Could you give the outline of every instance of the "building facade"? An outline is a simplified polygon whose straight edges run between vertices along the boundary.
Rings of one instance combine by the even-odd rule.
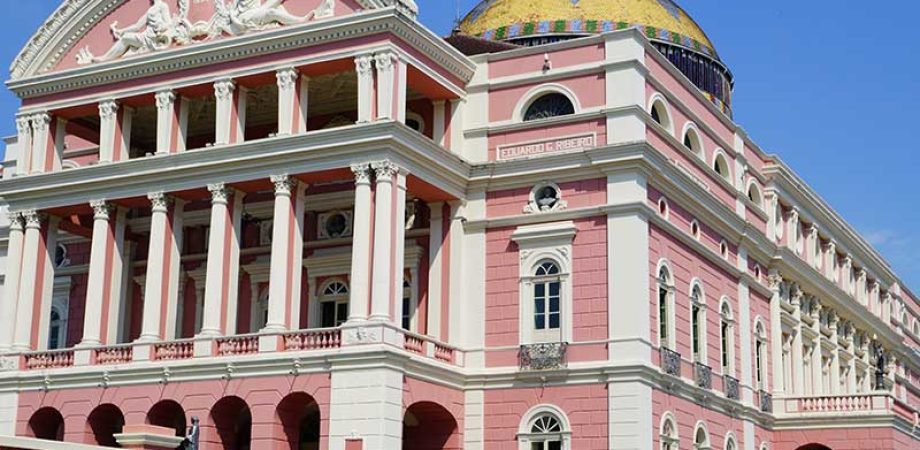
[[[4,205],[0,309],[0,449],[176,448],[196,439],[201,449],[445,449],[490,450],[691,449],[920,449],[920,299],[903,285],[886,261],[780,159],[763,151],[731,118],[732,75],[701,28],[671,0],[487,0],[475,7],[447,39],[421,25],[413,0],[65,0],[16,57],[7,86],[22,99],[15,138],[8,138],[0,190]]]

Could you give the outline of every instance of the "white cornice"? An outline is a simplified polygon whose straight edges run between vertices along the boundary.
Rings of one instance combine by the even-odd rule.
[[[388,7],[327,20],[282,28],[176,48],[118,60],[50,73],[43,73],[32,66],[6,83],[20,97],[27,98],[139,78],[252,57],[346,39],[387,32],[394,34],[464,81],[470,80],[476,67],[469,59],[429,30],[392,7]],[[71,2],[85,2],[94,0],[71,0]],[[41,54],[41,50],[33,50],[37,54]],[[115,3],[121,0],[107,0]]]

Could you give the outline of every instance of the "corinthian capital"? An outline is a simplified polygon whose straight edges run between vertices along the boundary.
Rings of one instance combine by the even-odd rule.
[[[381,53],[374,56],[376,67],[378,71],[388,71],[393,69],[394,62],[397,58],[395,54],[391,52],[387,52],[385,53]]]
[[[367,164],[354,164],[350,166],[355,178],[355,184],[369,184],[371,176],[370,166]]]
[[[228,201],[230,193],[230,189],[228,189],[224,183],[217,183],[215,184],[209,184],[208,189],[211,194],[212,198],[212,203],[219,203],[226,204]]]
[[[369,56],[359,56],[355,58],[355,62],[356,70],[359,76],[370,76],[372,69],[372,63],[373,57]]]
[[[31,116],[16,116],[16,123],[17,131],[19,135],[24,135],[31,134],[32,129],[31,128]]]
[[[10,223],[10,228],[21,231],[24,227],[24,219],[21,212],[7,212],[7,217]]]
[[[151,203],[153,212],[168,212],[169,207],[173,202],[172,198],[161,191],[148,194],[148,198]]]
[[[118,102],[114,100],[107,100],[100,102],[98,106],[100,118],[103,120],[114,120],[118,110],[119,106]]]
[[[177,97],[175,92],[171,90],[157,92],[155,95],[156,108],[159,110],[169,109],[169,108],[173,107]]]
[[[393,175],[394,177],[399,170],[398,166],[387,160],[373,162],[371,165],[375,173],[376,178],[378,182],[392,182]]]
[[[273,183],[275,194],[278,195],[291,195],[296,181],[286,174],[281,175],[272,175],[270,178],[272,185]]]
[[[89,203],[94,212],[94,220],[109,220],[111,212],[113,208],[111,204],[110,204],[104,200],[94,200]]]
[[[215,96],[218,100],[229,101],[233,92],[235,89],[235,81],[227,79],[218,81],[214,85]]]
[[[295,68],[286,68],[277,71],[276,76],[278,88],[282,90],[289,90],[293,89],[298,78],[300,74]]]
[[[22,212],[22,217],[26,228],[40,229],[42,225],[47,219],[46,215],[35,210],[27,210]]]
[[[32,127],[35,132],[42,132],[47,131],[49,125],[52,119],[49,113],[45,112],[32,115],[31,118]]]

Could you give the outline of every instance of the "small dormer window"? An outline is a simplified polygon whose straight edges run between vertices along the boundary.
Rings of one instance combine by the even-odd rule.
[[[548,93],[538,98],[530,104],[524,115],[523,121],[527,122],[555,117],[575,114],[575,109],[573,103],[566,95],[559,93]]]

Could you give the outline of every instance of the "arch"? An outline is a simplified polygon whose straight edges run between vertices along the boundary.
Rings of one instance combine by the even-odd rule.
[[[814,443],[804,445],[800,446],[795,450],[832,450],[831,448],[826,446],[822,444]]]
[[[406,111],[406,116],[405,121],[406,125],[423,135],[426,134],[426,122],[423,116],[413,111],[409,110],[410,111]],[[418,126],[413,126],[413,123],[417,125]]]
[[[43,407],[32,414],[28,422],[28,436],[40,439],[63,442],[65,430],[64,418],[57,409],[50,407]]]
[[[107,447],[119,447],[116,439],[114,435],[122,433],[125,423],[124,415],[118,407],[112,404],[104,404],[95,408],[89,415],[87,419],[87,438],[90,439],[87,443]]]
[[[147,414],[146,421],[147,424],[173,429],[175,430],[176,436],[183,437],[186,435],[188,426],[186,414],[182,406],[178,403],[172,400],[161,400],[150,408]]]
[[[753,178],[748,181],[747,190],[747,195],[749,200],[759,208],[762,209],[764,208],[763,201],[763,195],[760,187]]]
[[[211,420],[215,427],[217,436],[216,437],[223,450],[250,450],[251,442],[252,420],[250,408],[244,400],[235,396],[221,398],[212,408],[210,414]]]
[[[701,236],[701,227],[699,222],[697,219],[693,219],[690,224],[690,233],[694,239],[699,240],[700,240]]]
[[[276,413],[278,420],[283,428],[285,438],[291,450],[319,450],[321,435],[321,414],[319,406],[315,399],[308,394],[300,392],[290,394],[283,398],[276,408]]]
[[[555,83],[550,83],[534,87],[523,95],[515,107],[514,121],[519,122],[523,122],[548,118],[553,116],[531,118],[528,120],[528,112],[535,103],[542,98],[551,95],[559,95],[566,98],[571,106],[571,113],[556,115],[568,115],[575,114],[581,111],[581,107],[577,97],[573,91],[564,85]]]
[[[570,450],[571,442],[571,426],[567,415],[555,405],[544,404],[533,407],[524,414],[519,425],[518,434],[519,450],[530,450],[534,449],[545,450],[552,448],[558,448],[562,450]],[[549,443],[558,443],[559,447],[550,447]],[[540,444],[544,444],[541,448]]]
[[[658,211],[660,216],[666,220],[669,220],[670,208],[669,202],[668,202],[667,198],[662,196],[658,202]]]
[[[79,163],[73,160],[68,159],[62,160],[61,163],[62,170],[69,170],[79,168],[81,167]]]
[[[696,450],[707,450],[711,449],[711,446],[709,434],[707,427],[705,423],[701,421],[698,421],[694,428],[693,447]]]
[[[457,421],[449,411],[437,403],[429,402],[417,402],[408,407],[405,412],[403,420],[403,450],[458,450],[462,448]]]
[[[688,149],[701,159],[705,159],[705,154],[703,142],[700,136],[700,133],[695,123],[688,121],[684,126],[682,134],[682,144]]]
[[[724,153],[721,149],[716,149],[714,153],[712,166],[714,171],[721,177],[726,181],[731,182],[731,169],[729,164],[728,159]]]
[[[737,441],[733,432],[730,431],[726,434],[724,446],[724,450],[738,450]]]
[[[649,113],[654,121],[660,125],[672,135],[674,134],[674,129],[672,115],[665,97],[660,93],[655,92],[650,98],[647,107]]]
[[[679,447],[679,427],[677,426],[677,422],[673,414],[669,411],[663,414],[660,423],[659,429],[660,449],[663,450],[677,450]]]

